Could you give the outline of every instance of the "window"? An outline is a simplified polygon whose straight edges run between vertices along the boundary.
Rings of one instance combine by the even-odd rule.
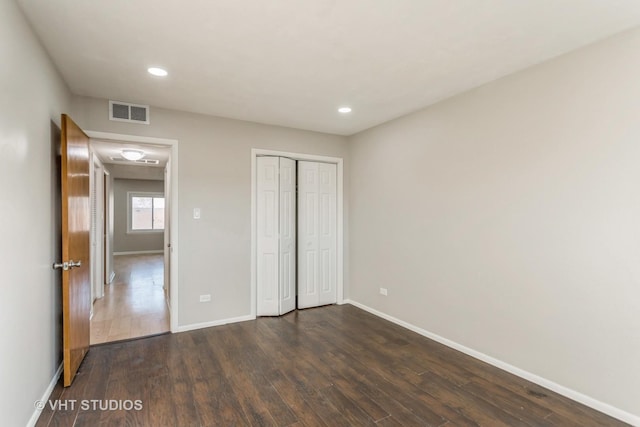
[[[164,230],[165,204],[164,194],[159,193],[136,193],[128,192],[128,232],[147,232],[160,231]]]

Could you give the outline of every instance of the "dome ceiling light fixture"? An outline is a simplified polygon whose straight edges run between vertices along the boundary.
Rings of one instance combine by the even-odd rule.
[[[125,149],[121,151],[121,153],[122,157],[126,159],[131,161],[135,161],[139,160],[143,158],[145,154],[144,152],[140,150],[130,149]]]

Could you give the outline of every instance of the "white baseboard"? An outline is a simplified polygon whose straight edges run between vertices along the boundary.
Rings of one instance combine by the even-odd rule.
[[[55,373],[53,377],[45,391],[39,401],[42,402],[47,402],[60,377],[62,373],[63,368],[63,364],[61,363]],[[33,427],[37,424],[38,419],[41,414],[44,407],[40,408],[36,408],[27,424],[27,427]]]
[[[162,250],[147,250],[143,251],[130,251],[114,252],[113,254],[114,256],[127,255],[151,254],[162,254],[165,252]]]
[[[546,388],[580,403],[632,425],[640,427],[640,416],[635,415],[569,388],[527,371],[519,368],[453,341],[372,308],[352,300],[346,299],[343,303],[348,303],[375,315],[419,334],[454,349],[522,378]]]
[[[174,332],[183,332],[215,326],[219,326],[227,324],[253,320],[257,317],[250,315],[246,315],[237,317],[224,319],[208,322],[199,323],[181,326],[178,326]]]

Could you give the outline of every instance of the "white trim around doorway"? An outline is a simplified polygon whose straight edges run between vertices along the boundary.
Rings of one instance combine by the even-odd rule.
[[[117,142],[124,142],[140,144],[147,144],[162,145],[170,148],[171,152],[170,170],[171,174],[171,196],[170,227],[171,231],[170,252],[170,263],[171,267],[169,280],[170,286],[170,326],[171,332],[178,332],[178,300],[179,296],[178,269],[179,265],[178,260],[178,254],[179,250],[178,245],[179,240],[178,215],[178,203],[179,198],[178,189],[178,140],[161,138],[129,135],[95,131],[87,131],[83,131],[92,139]]]
[[[253,148],[251,151],[251,291],[250,296],[251,318],[255,318],[257,314],[257,212],[256,214],[257,203],[256,199],[257,195],[257,157],[262,156],[274,156],[285,157],[296,160],[322,162],[336,164],[337,168],[337,231],[336,265],[337,275],[337,304],[344,304],[345,300],[344,295],[344,210],[343,159],[341,158],[261,149]]]

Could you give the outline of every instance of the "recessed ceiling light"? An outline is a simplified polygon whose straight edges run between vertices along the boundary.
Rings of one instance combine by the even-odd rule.
[[[155,76],[163,77],[168,75],[168,72],[164,69],[156,67],[152,67],[148,68],[148,70],[149,73]]]
[[[349,107],[345,106],[344,107],[340,107],[337,111],[344,114],[349,113],[353,110]]]
[[[128,160],[132,161],[136,161],[142,158],[145,154],[144,152],[140,150],[129,149],[125,149],[121,151],[122,158],[123,157]]]

